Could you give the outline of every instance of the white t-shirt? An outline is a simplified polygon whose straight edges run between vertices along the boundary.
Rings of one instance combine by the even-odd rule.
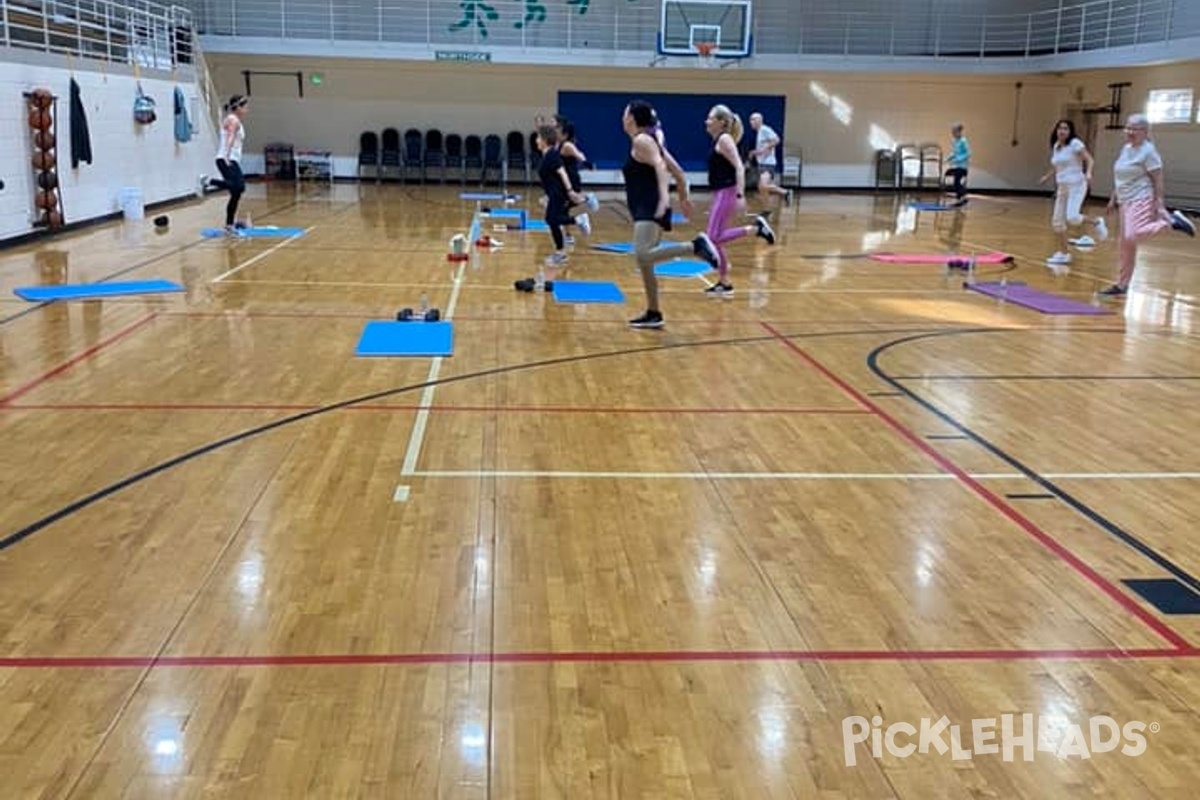
[[[1085,181],[1084,162],[1081,154],[1087,149],[1084,144],[1079,138],[1073,138],[1064,145],[1055,145],[1052,152],[1051,163],[1055,169],[1056,182],[1060,184],[1076,184]]]
[[[756,145],[755,149],[760,150],[770,144],[772,145],[769,152],[757,157],[758,164],[761,166],[776,166],[775,148],[778,144],[779,138],[775,131],[764,123],[759,128],[757,132]]]
[[[1162,169],[1163,165],[1160,155],[1152,142],[1146,139],[1139,148],[1129,143],[1123,146],[1114,165],[1114,173],[1115,189],[1118,203],[1124,204],[1142,198],[1153,197],[1153,183],[1149,173]]]
[[[245,137],[245,129],[241,119],[231,113],[226,119],[220,134],[220,140],[217,158],[223,160],[241,163],[243,144]],[[236,125],[236,129],[228,151],[226,149],[226,141],[229,135],[225,128],[232,124]]]

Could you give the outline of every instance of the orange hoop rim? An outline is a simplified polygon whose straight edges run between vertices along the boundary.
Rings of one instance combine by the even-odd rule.
[[[695,49],[700,57],[710,57],[717,51],[718,47],[715,43],[707,42],[701,42],[694,45]]]

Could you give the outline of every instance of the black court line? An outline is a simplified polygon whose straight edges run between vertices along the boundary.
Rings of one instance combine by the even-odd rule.
[[[924,437],[930,440],[967,440],[968,436],[961,434],[931,434]]]
[[[1009,499],[1025,500],[1046,499],[1056,499],[1055,495],[1047,493],[1008,493],[1004,496]]]
[[[906,395],[902,392],[896,391],[875,391],[871,392],[866,392],[867,396],[872,397],[903,397]]]
[[[894,347],[945,336],[957,336],[967,334],[1013,334],[1019,330],[1004,328],[983,328],[971,330],[948,330],[908,335],[876,347],[867,357],[867,365],[875,375],[892,385],[939,419],[961,432],[991,453],[1065,503],[1097,526],[1194,590],[1200,591],[1200,580],[1143,541],[1010,454],[913,391],[888,374],[879,364],[879,358]],[[1074,333],[1106,332],[1101,330],[1077,329]]]
[[[147,479],[202,456],[271,431],[314,417],[349,407],[408,392],[534,369],[649,353],[691,348],[779,342],[777,336],[768,334],[727,339],[666,343],[590,354],[566,356],[498,367],[380,391],[298,413],[233,434],[193,449],[103,487],[54,511],[0,539],[0,553],[54,524],[100,501]],[[845,336],[911,333],[911,329],[862,329],[846,331],[822,332],[784,337],[791,339],[813,339]]]

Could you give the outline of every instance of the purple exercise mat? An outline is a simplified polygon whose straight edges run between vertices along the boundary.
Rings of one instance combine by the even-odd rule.
[[[965,288],[990,296],[1000,298],[1012,303],[1033,309],[1046,314],[1103,315],[1114,313],[1111,310],[1094,306],[1034,289],[1021,283],[1009,283],[1004,287],[998,282],[978,282],[973,284],[964,284]]]

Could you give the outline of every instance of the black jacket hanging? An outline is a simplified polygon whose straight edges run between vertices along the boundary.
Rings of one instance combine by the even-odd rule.
[[[93,159],[88,126],[86,115],[78,83],[72,78],[70,84],[70,131],[72,154],[72,168],[78,168],[80,162],[92,163]]]

